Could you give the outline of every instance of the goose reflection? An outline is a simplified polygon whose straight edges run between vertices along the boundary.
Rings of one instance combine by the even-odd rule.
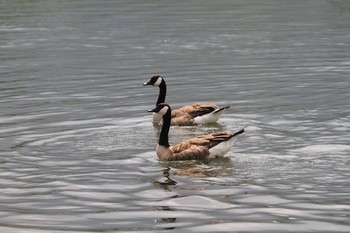
[[[231,158],[227,157],[222,157],[220,158],[216,158],[208,160],[192,161],[167,162],[160,163],[162,167],[166,167],[168,170],[169,176],[187,176],[195,178],[223,177],[232,177],[235,175],[234,171],[234,167]]]
[[[235,171],[234,166],[230,157],[226,157],[222,158],[217,158],[209,160],[197,161],[199,160],[183,161],[159,162],[160,166],[164,168],[161,177],[153,181],[153,184],[158,187],[168,191],[171,191],[175,189],[190,190],[199,190],[203,189],[196,185],[189,187],[184,187],[183,185],[179,185],[179,180],[183,180],[183,177],[188,177],[198,179],[216,177],[235,177]]]
[[[170,177],[170,169],[171,168],[167,167],[163,169],[163,176],[157,180],[154,180],[153,183],[156,186],[168,191],[171,191],[170,187],[173,186],[174,186],[178,183],[176,181],[171,178]]]

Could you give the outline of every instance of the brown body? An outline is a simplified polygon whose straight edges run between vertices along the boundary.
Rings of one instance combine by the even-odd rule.
[[[173,110],[171,116],[171,125],[185,126],[194,125],[195,123],[195,117],[201,116],[212,112],[219,108],[217,105],[213,104],[190,104],[192,105],[187,105],[181,108]]]
[[[243,129],[237,133],[234,134],[230,131],[225,131],[208,135],[199,136],[169,147],[158,145],[156,151],[157,151],[157,155],[160,160],[180,160],[207,159],[212,156],[210,154],[210,149],[219,144],[227,141],[233,138],[235,135],[243,133]]]

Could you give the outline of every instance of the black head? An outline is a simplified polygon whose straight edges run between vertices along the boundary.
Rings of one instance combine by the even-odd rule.
[[[148,112],[154,112],[159,114],[163,116],[164,115],[169,111],[171,111],[171,109],[169,105],[164,103],[161,103],[157,105],[154,109],[148,110]]]
[[[157,75],[154,76],[147,82],[143,84],[145,86],[150,85],[154,86],[158,86],[159,88],[160,84],[165,80],[161,77],[163,76]]]

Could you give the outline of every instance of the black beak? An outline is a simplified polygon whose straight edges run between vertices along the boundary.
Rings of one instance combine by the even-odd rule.
[[[152,85],[150,82],[152,81],[147,81],[149,82],[145,82],[143,85],[143,86]]]
[[[156,108],[148,110],[148,112],[155,112],[156,110]]]

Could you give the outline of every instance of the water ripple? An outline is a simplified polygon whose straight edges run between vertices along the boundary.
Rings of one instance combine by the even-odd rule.
[[[238,1],[204,1],[200,5],[189,1],[145,2],[115,1],[102,2],[86,1],[6,1],[0,9],[1,26],[0,84],[0,232],[136,232],[192,231],[207,232],[349,232],[350,175],[349,168],[349,58],[349,4],[345,1],[308,1],[302,4],[292,1],[277,5],[272,1],[256,2]],[[154,106],[158,90],[141,85],[154,74],[163,74],[168,84],[167,102],[175,108],[191,103],[213,103],[231,106],[217,124],[189,127],[171,127],[170,142],[174,144],[193,137],[222,130],[245,130],[225,158],[199,161],[162,162],[157,159],[155,148],[160,128],[153,127],[148,109]]]

